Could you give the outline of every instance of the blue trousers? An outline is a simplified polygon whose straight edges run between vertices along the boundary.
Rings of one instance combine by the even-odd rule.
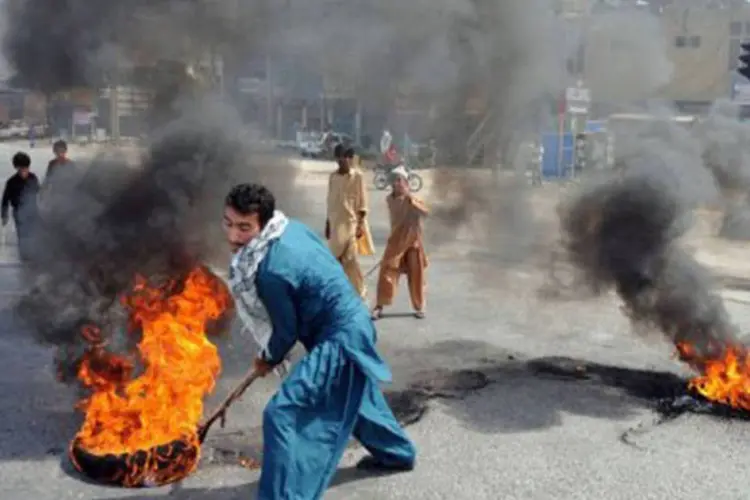
[[[396,420],[376,382],[367,377],[346,355],[341,346],[334,341],[325,341],[314,348],[294,368],[264,410],[263,421],[263,460],[257,500],[317,500],[322,497],[335,473],[349,439],[353,436],[379,461],[392,464],[413,464],[416,457],[416,449]]]

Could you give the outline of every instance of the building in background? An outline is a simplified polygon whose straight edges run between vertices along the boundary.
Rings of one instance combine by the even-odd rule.
[[[15,89],[5,86],[0,86],[0,123],[7,124],[12,121],[22,120],[26,119],[29,114],[27,111],[27,101],[33,94],[24,90]]]
[[[595,100],[595,109],[601,115],[657,98],[672,104],[680,113],[699,114],[706,112],[714,100],[734,98],[750,104],[750,92],[742,78],[736,74],[741,42],[750,40],[750,5],[745,2],[670,2],[662,1],[650,6],[643,2],[639,18],[638,8],[590,8],[580,22],[585,26],[583,73],[586,84],[590,86]],[[628,20],[629,12],[633,17]]]
[[[675,104],[680,112],[690,114],[698,114],[707,111],[713,100],[731,98],[732,79],[737,62],[738,52],[732,49],[734,37],[731,32],[736,29],[736,25],[744,27],[743,18],[747,20],[750,28],[750,7],[728,9],[710,8],[694,8],[673,6],[664,9],[661,25],[666,39],[666,49],[668,57],[673,66],[670,81],[660,92],[662,96]]]

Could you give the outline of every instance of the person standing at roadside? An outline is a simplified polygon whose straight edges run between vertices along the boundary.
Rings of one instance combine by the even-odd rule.
[[[392,304],[400,276],[406,273],[410,297],[415,317],[421,319],[425,317],[425,273],[428,263],[423,241],[423,219],[430,213],[424,202],[416,197],[409,191],[408,174],[404,167],[400,166],[391,172],[393,179],[393,192],[386,198],[391,226],[391,232],[381,260],[377,290],[376,303],[371,315],[375,321],[382,317],[384,307]]]
[[[338,164],[338,169],[330,175],[328,188],[327,203],[327,217],[325,227],[325,236],[329,243],[329,247],[336,258],[342,265],[347,276],[359,295],[364,298],[366,294],[365,280],[357,257],[362,251],[359,241],[368,237],[369,233],[366,220],[368,209],[368,199],[362,172],[353,166],[355,154],[353,148],[346,148],[340,144],[335,147],[335,154]],[[369,254],[374,253],[369,244]]]
[[[5,228],[9,220],[9,212],[11,208],[19,246],[19,254],[22,261],[27,261],[31,258],[32,246],[32,235],[38,224],[38,213],[37,196],[40,188],[37,176],[30,171],[31,161],[29,155],[23,152],[18,152],[13,156],[12,163],[17,172],[7,180],[2,198],[2,223]]]
[[[48,164],[43,184],[45,188],[51,183],[53,178],[57,178],[59,174],[63,174],[71,173],[75,168],[75,164],[68,156],[68,146],[66,142],[62,140],[58,140],[53,145],[53,151],[54,157]]]

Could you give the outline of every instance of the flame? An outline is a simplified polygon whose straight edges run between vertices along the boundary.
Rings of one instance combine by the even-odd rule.
[[[699,355],[694,346],[686,343],[677,343],[679,357],[701,371],[701,375],[694,377],[689,383],[689,388],[697,392],[708,400],[717,402],[741,409],[750,410],[750,352],[745,347],[734,345],[725,346],[716,356],[707,357]]]
[[[85,414],[84,424],[74,439],[74,445],[95,456],[142,454],[151,450],[154,456],[138,463],[156,464],[165,447],[177,441],[186,450],[199,450],[197,430],[203,411],[203,398],[214,389],[221,367],[217,347],[207,338],[206,327],[212,321],[218,320],[230,305],[231,297],[222,281],[202,266],[192,270],[177,290],[174,282],[159,287],[148,284],[144,278],[138,276],[131,291],[121,299],[129,314],[129,330],[142,332],[135,354],[127,356],[108,353],[100,329],[89,325],[80,332],[90,346],[80,364],[77,374],[79,381],[92,392],[76,406]],[[199,458],[194,452],[186,471],[183,476],[192,472]],[[146,466],[131,478],[127,482],[142,480],[148,472]],[[143,369],[136,374],[136,368],[139,364]],[[162,477],[156,482],[165,482]]]

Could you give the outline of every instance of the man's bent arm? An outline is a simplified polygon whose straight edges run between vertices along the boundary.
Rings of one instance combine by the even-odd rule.
[[[263,281],[263,285],[258,288],[259,297],[266,306],[273,326],[273,330],[266,346],[261,353],[261,357],[273,367],[283,361],[298,339],[296,309],[292,300],[290,287],[288,283],[273,274],[269,274]]]
[[[2,197],[2,207],[1,205],[2,219],[3,221],[7,220],[8,216],[10,200],[11,192],[11,183],[7,182],[4,189]]]
[[[420,199],[413,196],[410,196],[411,205],[420,215],[425,216],[429,215],[429,210],[424,202]]]

